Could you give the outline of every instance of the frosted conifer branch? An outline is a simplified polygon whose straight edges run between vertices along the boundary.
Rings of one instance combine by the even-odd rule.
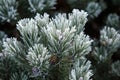
[[[56,4],[56,0],[28,0],[30,7],[31,12],[36,12],[34,13],[39,12],[39,13],[46,9],[49,9],[54,8],[52,7]]]
[[[114,13],[115,14],[109,14],[107,18],[106,25],[107,23],[107,26],[113,27],[117,29],[120,29],[120,25],[119,16],[118,15]]]
[[[91,65],[90,61],[87,61],[83,59],[77,59],[79,60],[75,60],[77,61],[75,62],[72,70],[71,71],[70,78],[69,76],[70,80],[93,80],[91,79],[90,79],[93,74],[92,75],[92,70],[90,70]]]
[[[49,64],[50,66],[49,61],[49,60],[51,56],[51,53],[50,55],[48,51],[45,47],[44,48],[42,44],[35,44],[34,46],[29,48],[28,55],[26,55],[26,57],[29,63],[29,65],[33,67],[32,69],[32,73],[31,76],[34,77],[41,76],[43,72],[44,73],[47,72],[48,68],[49,70]]]
[[[1,0],[0,3],[0,19],[2,22],[6,21],[7,22],[11,22],[13,20],[17,20],[18,13],[17,12],[17,8],[18,4],[16,0]]]
[[[111,65],[112,69],[112,73],[115,74],[120,77],[120,61],[117,61],[115,62]]]
[[[24,73],[19,73],[21,74],[15,73],[14,72],[10,78],[10,80],[20,80],[18,79],[23,80],[28,80],[28,76]]]
[[[20,20],[17,25],[17,29],[19,30],[22,37],[22,39],[27,47],[34,45],[34,44],[39,42],[40,40],[39,32],[38,28],[37,23],[34,19],[22,19],[24,20]]]
[[[98,15],[102,12],[102,8],[99,4],[99,3],[94,2],[90,2],[89,4],[88,2],[88,5],[86,9],[86,10],[92,19],[93,18],[98,17]]]
[[[50,58],[50,55],[45,47],[44,48],[42,44],[35,44],[34,46],[29,48],[29,50],[28,50],[28,55],[26,57],[29,62],[29,63],[31,66],[36,66],[36,67],[39,67],[39,68],[43,66],[45,67],[46,66],[48,68],[48,65],[49,65],[49,60],[48,60]],[[44,65],[45,65],[45,66]]]
[[[91,44],[92,40],[90,40],[89,36],[84,35],[84,34],[82,31],[80,34],[76,35],[75,40],[74,38],[75,41],[73,43],[73,48],[71,52],[78,58],[84,56],[90,52],[91,50]]]
[[[2,52],[3,46],[2,46],[3,45],[3,39],[7,38],[7,35],[4,32],[0,31],[0,52]],[[0,54],[1,54],[1,53]]]
[[[120,46],[119,42],[120,40],[120,34],[113,28],[105,27],[101,32],[101,34],[100,39],[101,37],[100,42],[103,43],[103,46],[105,41],[105,46],[107,47],[109,52],[107,53],[112,53],[117,51],[117,50]]]
[[[55,20],[53,17],[52,22],[54,24],[57,29],[61,29],[62,31],[66,28],[69,28],[71,26],[71,22],[68,18],[67,20],[67,15],[65,14],[57,14],[59,15],[55,16]],[[73,26],[72,25],[72,27],[73,27]]]
[[[41,15],[37,13],[37,15],[35,17],[35,21],[36,21],[39,28],[42,29],[40,28],[46,26],[46,24],[48,24],[50,20],[49,17],[50,16],[46,13],[43,14],[45,15]]]
[[[96,59],[98,60],[99,58],[99,60],[104,62],[105,61],[111,59],[111,57],[115,51],[116,52],[120,47],[120,43],[119,45],[120,38],[120,34],[113,28],[106,27],[102,30],[101,31],[100,42],[101,46],[100,47],[96,47],[95,50]]]
[[[4,47],[3,51],[7,56],[11,55],[9,56],[13,56],[20,55],[22,53],[22,54],[26,54],[25,53],[23,49],[24,47],[21,42],[17,41],[17,39],[15,38],[8,38],[6,39],[5,39],[3,43],[3,47]],[[22,51],[22,52],[21,52],[21,51]]]
[[[2,39],[7,37],[7,35],[2,31],[0,31],[0,39],[2,42]]]
[[[79,33],[84,30],[84,27],[87,21],[87,18],[88,14],[82,10],[80,11],[76,9],[74,9],[70,15],[69,13],[69,20],[71,20],[71,22],[72,26],[76,26],[77,32],[78,33]]]
[[[79,59],[84,58],[86,54],[88,54],[91,50],[91,44],[92,40],[90,40],[90,38],[83,33],[85,22],[86,24],[87,18],[87,13],[83,11],[80,11],[76,9],[74,9],[73,12],[68,15],[68,17],[67,18],[66,14],[59,14],[53,18],[49,18],[49,15],[45,13],[43,16],[39,14],[34,18],[28,19],[23,19],[18,22],[17,27],[21,35],[21,42],[14,38],[11,38],[5,39],[4,44],[3,43],[4,48],[3,52],[7,53],[8,54],[14,58],[17,62],[17,63],[21,63],[19,66],[22,64],[26,71],[30,74],[29,77],[37,78],[41,77],[41,80],[44,80],[49,79],[49,75],[52,75],[53,72],[48,72],[54,69],[55,68],[56,70],[58,65],[59,66],[58,70],[63,70],[60,72],[58,72],[59,75],[64,76],[68,79],[69,78],[69,74],[68,72],[70,71],[71,67],[70,65],[73,64],[74,66],[75,71],[77,68],[82,71],[79,75],[79,73],[75,74],[80,78],[81,77],[86,80],[87,80],[90,78],[91,74],[91,70],[89,71],[90,62],[86,62],[86,59],[77,61]],[[75,58],[75,62],[76,63],[72,62]],[[75,66],[77,63],[79,67]],[[72,56],[74,54],[78,54],[74,56]],[[54,63],[55,61],[55,65],[50,63]],[[85,70],[85,74],[83,74],[84,72],[84,68]],[[54,75],[58,76],[57,74]],[[74,71],[73,69],[72,72]],[[55,76],[50,76],[53,77]],[[50,57],[50,61],[49,59]]]
[[[74,34],[76,30],[75,27],[69,28],[68,26],[67,28],[63,27],[63,29],[61,28],[62,29],[57,29],[53,23],[49,23],[51,24],[47,25],[47,27],[43,29],[44,32],[48,39],[49,44],[49,48],[51,52],[59,54],[63,53],[67,53],[68,50],[69,52],[70,44],[72,41],[75,34]]]

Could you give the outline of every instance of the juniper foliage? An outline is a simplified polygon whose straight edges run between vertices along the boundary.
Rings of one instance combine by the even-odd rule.
[[[119,80],[119,76],[114,74],[119,74],[119,64],[116,64],[120,61],[113,63],[112,59],[112,55],[113,56],[115,52],[117,52],[120,47],[119,40],[120,42],[120,34],[113,28],[107,27],[105,26],[101,31],[100,41],[99,39],[98,43],[94,43],[96,44],[94,47],[94,49],[91,55],[92,55],[93,59],[91,59],[92,63],[92,66],[94,74],[95,74],[94,77],[95,80],[97,79],[98,80],[104,80],[102,79],[108,80],[112,80],[114,79]],[[116,66],[116,70],[115,68]]]

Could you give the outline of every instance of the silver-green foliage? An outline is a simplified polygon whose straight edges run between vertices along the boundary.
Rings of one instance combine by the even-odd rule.
[[[78,68],[78,69],[82,71],[81,73],[77,73],[75,76],[83,77],[83,80],[89,80],[91,76],[91,70],[89,70],[89,69],[91,65],[89,61],[86,61],[86,59],[84,59],[86,54],[88,54],[91,50],[91,44],[92,40],[86,35],[85,35],[83,31],[84,29],[83,25],[84,26],[87,20],[87,13],[83,11],[80,11],[76,9],[74,9],[73,12],[68,15],[68,17],[67,18],[66,14],[59,14],[53,18],[49,18],[49,15],[45,13],[43,16],[39,14],[37,14],[35,18],[27,19],[20,20],[17,25],[17,29],[20,31],[21,37],[21,41],[16,40],[18,39],[12,38],[7,38],[4,42],[3,47],[4,45],[4,50],[3,50],[6,55],[12,57],[12,59],[15,59],[19,66],[23,65],[24,69],[29,73],[29,77],[31,77],[35,78],[40,77],[41,80],[47,79],[50,77],[47,77],[53,73],[54,72],[50,72],[53,66],[55,67],[55,66],[59,65],[59,67],[62,66],[60,69],[63,68],[67,69],[68,68],[64,66],[65,65],[70,63],[66,61],[69,59],[70,59],[72,65],[74,66],[69,67],[70,71],[67,71],[67,75],[64,74],[66,74],[63,69],[62,74],[58,73],[54,75],[60,76],[59,75],[65,75],[62,80],[66,80],[66,76],[68,76],[69,79],[69,75],[71,75],[74,73],[69,73],[73,70]],[[56,64],[56,58],[58,59],[58,62]],[[76,68],[75,64],[76,65],[79,64]],[[66,62],[65,63],[65,64],[62,63]],[[55,56],[57,57],[53,57],[54,56]],[[55,76],[50,76],[53,77]],[[60,78],[58,79],[61,80]],[[85,75],[84,73],[85,71]]]
[[[21,74],[15,73],[11,75],[13,76],[10,77],[10,80],[28,80],[28,76],[26,75],[24,74],[26,73],[19,73]]]
[[[101,31],[100,42],[101,46],[99,47],[97,47],[95,48],[96,52],[95,50],[96,59],[98,59],[98,63],[100,61],[104,62],[111,59],[111,57],[115,51],[116,52],[120,47],[120,43],[119,45],[120,38],[120,34],[113,28],[106,27],[102,30]]]
[[[92,75],[92,70],[90,70],[91,65],[90,61],[88,61],[85,59],[78,59],[74,64],[74,66],[72,70],[71,69],[70,80],[93,80],[91,79],[90,78],[93,74]]]
[[[115,14],[109,14],[107,18],[106,24],[107,26],[114,27],[116,29],[120,29],[120,23],[119,16],[118,15],[114,13]]]
[[[7,36],[4,32],[0,31],[0,52],[2,52],[3,46],[2,47],[3,43],[3,38],[4,40]]]
[[[42,12],[44,10],[54,8],[55,3],[56,5],[56,0],[28,0],[30,6],[29,10],[30,8],[31,12],[33,12],[37,13],[38,12]]]
[[[28,52],[28,56],[27,54],[26,57],[28,61],[31,66],[41,68],[43,66],[45,67],[43,68],[48,68],[49,67],[49,63],[48,59],[50,58],[50,55],[45,47],[42,46],[44,45],[39,44],[35,44],[33,47],[29,48]]]
[[[21,42],[19,40],[18,42],[16,38],[6,38],[3,43],[3,47],[4,47],[6,48],[2,51],[6,51],[3,53],[10,54],[12,56],[17,55],[21,53],[21,50],[23,53],[23,46]]]
[[[115,75],[117,70],[119,71],[119,68],[114,67],[112,71],[111,69],[113,66],[111,67],[113,57],[118,50],[119,50],[120,46],[119,42],[120,40],[120,34],[113,28],[107,27],[105,26],[100,32],[100,38],[98,42],[96,43],[94,44],[96,44],[93,48],[93,52],[91,52],[91,57],[93,58],[90,58],[92,62],[92,67],[94,74],[94,79],[97,80],[103,80],[103,79],[107,80],[111,80],[115,78],[117,80],[119,80],[119,76]],[[114,65],[114,62],[113,65],[115,66],[117,65]],[[117,62],[116,64],[119,65]]]
[[[118,61],[114,62],[111,66],[112,66],[112,73],[120,77],[120,61]]]
[[[92,2],[88,3],[88,4],[86,8],[86,10],[92,19],[93,18],[98,17],[98,15],[102,12],[102,8],[99,3],[95,2]]]
[[[84,30],[84,27],[87,21],[88,21],[86,17],[88,16],[88,14],[82,10],[81,11],[80,13],[79,10],[73,10],[73,13],[75,14],[69,14],[69,19],[70,19],[72,23],[71,23],[73,27],[75,25],[78,33],[79,33]]]
[[[0,21],[2,22],[6,21],[4,22],[11,22],[13,20],[17,20],[18,12],[17,13],[17,8],[18,4],[16,0],[1,0],[0,3]]]

